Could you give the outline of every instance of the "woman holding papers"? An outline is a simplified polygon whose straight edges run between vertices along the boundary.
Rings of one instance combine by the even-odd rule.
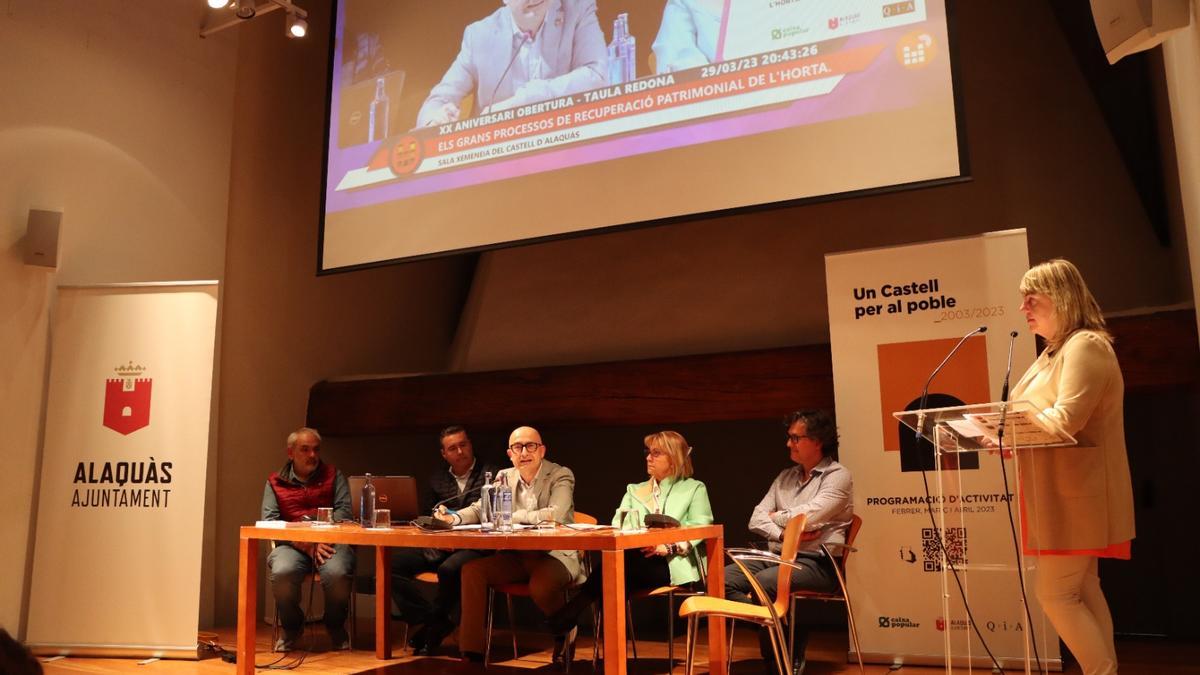
[[[1097,563],[1099,557],[1128,559],[1135,531],[1132,491],[1123,427],[1123,380],[1102,313],[1076,267],[1066,260],[1056,259],[1033,267],[1024,276],[1019,289],[1023,299],[1020,307],[1032,332],[1044,338],[1047,347],[1013,388],[1013,400],[1028,400],[1079,442],[1074,447],[1034,448],[1024,454],[1021,489],[1026,552],[1039,556],[1036,594],[1047,615],[1087,675],[1117,673],[1112,619],[1098,580]]]
[[[615,528],[641,526],[648,514],[664,514],[677,520],[681,526],[708,525],[714,521],[705,483],[692,478],[691,448],[678,432],[663,431],[645,436],[644,443],[648,481],[628,485],[619,507],[611,522]],[[696,548],[701,542],[697,541],[626,550],[624,564],[626,593],[669,585],[681,586],[701,581],[701,565],[707,564],[702,550]],[[601,596],[602,584],[600,570],[595,570],[581,587],[579,593],[561,610],[551,617],[550,624],[556,633],[566,633],[573,628],[582,612]]]

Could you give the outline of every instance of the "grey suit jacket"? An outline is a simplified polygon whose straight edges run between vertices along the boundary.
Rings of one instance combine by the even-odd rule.
[[[501,7],[487,17],[466,26],[459,54],[439,83],[433,87],[417,116],[417,126],[428,126],[430,117],[447,102],[457,105],[469,94],[475,93],[474,109],[478,111],[513,96],[526,81],[510,68],[515,54],[511,16],[507,7]],[[541,55],[550,69],[549,78],[515,104],[519,105],[596,88],[606,84],[607,50],[597,18],[595,0],[548,0],[550,4],[540,38]]]
[[[522,510],[514,511],[514,523],[534,524],[544,519],[552,519],[562,523],[574,523],[573,494],[575,480],[573,472],[568,468],[544,459],[531,485],[537,498],[538,511],[528,512]],[[585,576],[578,551],[553,550],[548,553],[564,564],[575,583],[581,583]],[[480,522],[480,499],[458,512],[459,522],[469,524]],[[515,466],[500,471],[496,480],[505,479],[510,487],[515,486],[520,477]]]

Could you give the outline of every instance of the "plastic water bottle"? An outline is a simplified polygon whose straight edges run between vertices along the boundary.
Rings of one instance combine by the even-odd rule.
[[[512,488],[508,486],[507,481],[503,481],[496,489],[496,499],[497,503],[496,512],[497,529],[502,532],[511,532],[513,529],[512,517],[513,509],[513,492]]]
[[[385,89],[385,80],[382,76],[376,79],[375,97],[370,104],[369,111],[369,134],[368,143],[384,139],[388,136],[389,101]]]
[[[627,52],[626,41],[628,37],[627,32],[627,14],[622,13],[614,20],[612,41],[608,46],[608,74],[609,84],[613,85],[623,83],[628,69],[625,63],[625,59]]]
[[[367,473],[360,497],[360,521],[362,526],[366,528],[375,528],[376,489],[372,482],[371,474]]]
[[[493,498],[494,487],[492,484],[492,472],[485,472],[484,482],[480,490],[480,522],[482,531],[491,531],[494,527],[494,518],[493,513],[494,509]]]
[[[624,82],[630,82],[637,79],[636,70],[637,66],[636,45],[636,37],[627,33],[625,41],[625,53],[623,57],[623,65],[625,69],[624,76]]]

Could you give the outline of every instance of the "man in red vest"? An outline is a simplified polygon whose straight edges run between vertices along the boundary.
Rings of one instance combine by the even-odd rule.
[[[299,542],[281,542],[267,555],[268,577],[284,633],[275,646],[276,651],[291,651],[301,633],[305,617],[300,605],[301,582],[316,569],[319,574],[324,593],[325,604],[324,621],[334,650],[349,648],[349,638],[345,625],[352,586],[355,558],[349,545]],[[315,429],[301,428],[289,435],[287,442],[288,463],[268,478],[262,501],[262,519],[291,521],[316,520],[317,507],[333,507],[334,522],[352,519],[350,491],[347,479],[342,473],[320,459],[321,436]]]

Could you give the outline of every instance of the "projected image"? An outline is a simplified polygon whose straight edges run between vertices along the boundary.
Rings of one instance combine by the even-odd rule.
[[[697,146],[711,147],[678,172],[700,177],[738,150],[736,140],[938,103],[942,114],[915,122],[943,127],[936,152],[948,158],[938,175],[907,175],[903,158],[890,158],[900,169],[882,179],[849,177],[830,188],[821,180],[762,195],[733,193],[715,206],[722,208],[957,175],[958,167],[944,15],[941,1],[817,0],[460,0],[432,3],[415,0],[342,0],[338,3],[331,87],[329,144],[326,179],[323,269],[433,253],[710,210],[709,204],[676,204],[677,198],[641,207],[601,208],[590,216],[526,215],[512,237],[446,232],[436,199],[495,183],[589,166],[595,180],[635,178],[656,162],[637,158]],[[361,231],[363,223],[400,248],[381,251],[377,237],[359,255],[340,247],[341,225]],[[375,220],[392,222],[395,229],[437,227],[446,239],[423,232],[383,232]],[[778,158],[763,157],[763,169],[785,168]]]

